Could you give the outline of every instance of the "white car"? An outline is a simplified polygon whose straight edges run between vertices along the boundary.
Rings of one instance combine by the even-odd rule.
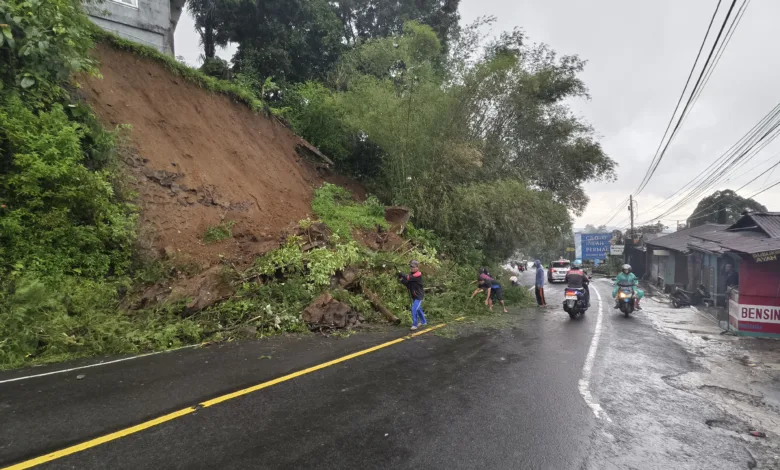
[[[551,263],[548,272],[548,283],[560,282],[564,282],[568,273],[571,268],[571,262],[567,260],[559,260]]]

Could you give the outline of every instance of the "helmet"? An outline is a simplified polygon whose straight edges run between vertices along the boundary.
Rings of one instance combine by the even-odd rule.
[[[482,267],[479,268],[479,273],[482,274],[487,274],[488,270],[486,269],[488,268]]]
[[[632,269],[631,265],[627,264],[625,264],[622,266],[622,270],[625,271],[629,271],[629,273]]]
[[[576,260],[572,263],[572,267],[576,269],[581,269],[582,267],[582,262],[578,260]]]

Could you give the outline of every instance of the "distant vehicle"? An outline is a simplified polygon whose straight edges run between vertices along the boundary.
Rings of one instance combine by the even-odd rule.
[[[557,281],[563,282],[566,280],[566,276],[571,268],[571,262],[567,260],[562,259],[560,260],[552,262],[548,270],[548,282],[550,283],[559,282]]]

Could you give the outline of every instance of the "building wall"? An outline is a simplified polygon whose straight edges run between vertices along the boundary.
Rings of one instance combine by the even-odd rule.
[[[685,289],[689,288],[688,275],[688,255],[676,252],[672,252],[674,259],[674,270],[673,283],[681,286]],[[672,282],[668,283],[672,285]]]
[[[739,279],[739,300],[740,304],[752,305],[757,305],[780,306],[780,261],[763,263],[755,263],[750,257],[744,256],[740,264]]]
[[[171,12],[171,5],[170,0],[137,0],[137,7],[110,0],[90,7],[89,12],[91,20],[100,27],[127,39],[155,48],[162,52],[173,54]]]

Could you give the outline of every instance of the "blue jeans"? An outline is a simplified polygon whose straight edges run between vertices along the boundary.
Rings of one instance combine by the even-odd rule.
[[[418,326],[418,314],[419,316],[420,322],[423,326],[427,324],[421,304],[422,300],[413,300],[411,308],[412,318],[412,322],[413,326]]]

